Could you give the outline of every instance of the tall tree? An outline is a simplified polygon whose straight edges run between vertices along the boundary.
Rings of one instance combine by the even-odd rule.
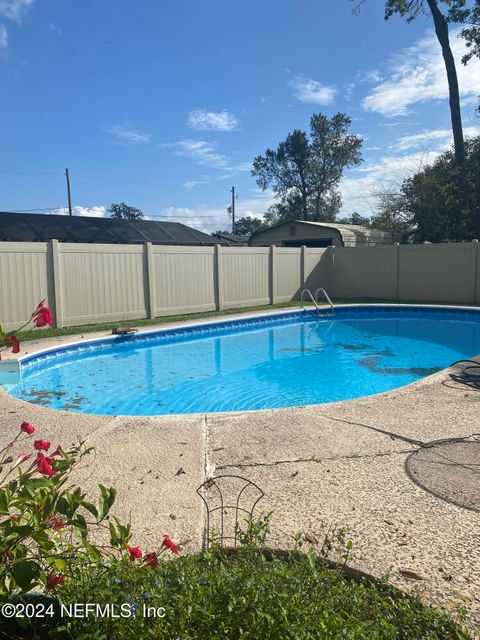
[[[468,241],[480,237],[477,221],[480,216],[480,137],[465,141],[466,153],[465,184],[464,191],[460,195],[457,186],[458,169],[453,151],[444,152],[432,164],[424,166],[413,175],[405,179],[399,187],[377,194],[378,204],[376,215],[370,220],[373,227],[394,230],[417,241],[443,242],[450,241]],[[466,215],[459,219],[456,214],[458,208],[467,202]]]
[[[313,114],[310,121],[310,139],[304,131],[296,129],[280,142],[276,150],[268,148],[263,156],[257,156],[253,163],[252,176],[256,177],[258,186],[264,190],[271,186],[275,194],[279,199],[285,217],[285,209],[300,212],[303,220],[333,220],[340,207],[341,199],[337,191],[344,169],[360,164],[362,139],[355,135],[347,134],[352,121],[346,114],[338,113],[331,118],[320,114]]]
[[[112,204],[108,210],[111,214],[111,218],[121,219],[133,221],[141,219],[143,217],[143,213],[140,209],[133,207],[129,206],[122,202],[123,203],[117,204]]]
[[[446,70],[449,90],[449,101],[456,162],[462,170],[465,166],[465,149],[460,104],[460,96],[455,62],[449,39],[448,15],[443,14],[439,7],[438,0],[387,0],[385,10],[385,20],[397,13],[406,17],[409,22],[413,20],[421,13],[425,13],[427,4],[433,19],[436,35],[441,47]],[[450,9],[459,8],[465,4],[465,0],[440,0],[448,5]]]
[[[412,21],[420,14],[431,13],[437,38],[441,47],[448,81],[450,110],[456,162],[460,170],[461,176],[464,177],[465,161],[465,146],[463,133],[457,72],[449,38],[449,23],[467,23],[472,24],[471,28],[466,28],[460,33],[466,40],[470,50],[462,60],[465,64],[472,56],[478,53],[480,42],[480,0],[473,0],[474,6],[467,6],[467,0],[386,0],[385,7],[385,20],[396,14],[406,17],[408,22]],[[358,13],[360,6],[367,0],[352,0],[356,5],[354,11]],[[440,4],[446,5],[446,11],[442,12]]]
[[[235,226],[235,230],[237,235],[244,236],[250,236],[255,233],[262,230],[268,226],[262,219],[249,216],[237,219]]]

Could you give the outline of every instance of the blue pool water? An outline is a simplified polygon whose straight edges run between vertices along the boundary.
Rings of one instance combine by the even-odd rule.
[[[77,347],[61,348],[44,354],[23,358],[21,380],[6,387],[11,394],[24,400],[53,408],[88,413],[115,415],[149,415],[247,410],[305,405],[349,399],[395,389],[446,367],[456,360],[480,354],[480,312],[434,309],[427,311],[418,307],[342,307],[334,313],[298,312],[245,321],[240,320],[175,331],[164,331],[87,343]]]

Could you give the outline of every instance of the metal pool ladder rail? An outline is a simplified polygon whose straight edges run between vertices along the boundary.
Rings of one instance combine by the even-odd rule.
[[[304,299],[306,294],[310,298],[318,312],[320,309],[318,303],[318,296],[319,292],[323,293],[333,312],[335,308],[330,298],[326,292],[323,288],[318,288],[314,296],[309,289],[303,289],[301,293],[301,307],[304,308]]]
[[[323,294],[331,308],[334,313],[335,309],[334,305],[329,296],[324,288],[318,288],[315,292],[314,299],[317,303],[318,305],[318,295],[319,293],[323,293]]]

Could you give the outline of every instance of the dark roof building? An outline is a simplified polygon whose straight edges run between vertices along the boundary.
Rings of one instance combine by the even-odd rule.
[[[43,242],[55,239],[61,242],[76,243],[131,244],[140,244],[148,241],[154,244],[163,245],[211,246],[217,244],[226,244],[226,242],[180,223],[174,222],[147,220],[132,221],[109,218],[104,218],[47,214],[32,214],[8,212],[0,212],[0,241],[25,242]]]
[[[218,233],[212,234],[213,237],[225,242],[227,244],[231,246],[248,246],[249,236],[242,236],[225,232]]]

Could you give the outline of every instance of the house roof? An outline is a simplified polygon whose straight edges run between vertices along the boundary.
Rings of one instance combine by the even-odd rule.
[[[392,242],[396,240],[394,232],[389,231],[385,231],[362,226],[338,223],[305,221],[303,220],[292,220],[275,225],[267,229],[258,232],[251,237],[255,237],[276,228],[294,223],[304,225],[314,226],[326,229],[333,229],[339,233],[343,242],[347,246],[350,244],[365,244],[388,240]]]
[[[212,235],[215,237],[224,240],[228,243],[233,245],[238,244],[248,244],[249,236],[242,236],[225,232],[220,233],[216,233]]]
[[[223,241],[213,238],[209,235],[180,223],[174,222],[147,220],[132,221],[107,218],[57,215],[51,214],[32,214],[8,212],[0,212],[0,241],[26,242],[47,241],[54,239],[64,242],[119,244],[139,244],[149,241],[154,244],[171,245],[204,245],[227,244]]]

